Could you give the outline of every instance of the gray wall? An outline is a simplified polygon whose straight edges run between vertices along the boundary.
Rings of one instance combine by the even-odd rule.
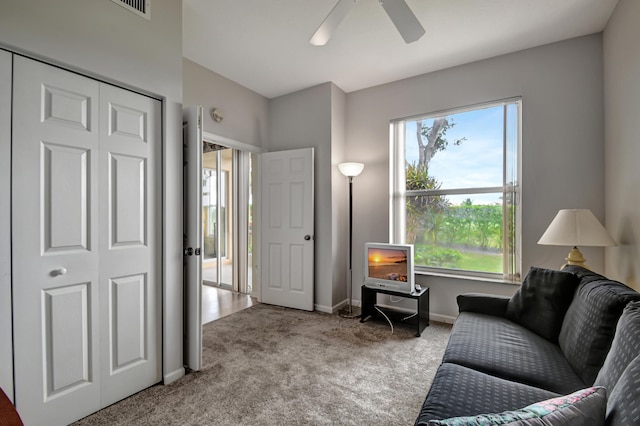
[[[188,59],[183,59],[183,102],[184,106],[203,105],[205,114],[204,125],[204,131],[223,137],[262,148],[266,142],[268,125],[268,99]],[[209,112],[212,107],[220,108],[224,114],[224,119],[220,122],[215,122],[210,116]]]
[[[348,179],[339,172],[338,165],[343,162],[350,161],[346,156],[346,109],[347,95],[338,87],[332,84],[331,121],[331,162],[330,166],[331,186],[331,199],[332,249],[331,253],[332,261],[332,301],[333,311],[342,308],[348,296],[348,262],[349,250],[347,237],[349,232],[348,223]]]
[[[604,32],[603,40],[605,126],[606,214],[606,227],[620,246],[606,249],[606,258],[605,269],[608,277],[622,281],[640,291],[640,168],[638,164],[640,160],[640,129],[638,125],[638,117],[640,109],[640,45],[638,41],[640,37],[640,2],[633,0],[620,0]]]
[[[366,241],[387,242],[389,233],[389,120],[518,96],[523,97],[522,186],[522,266],[524,275],[531,266],[559,268],[570,247],[537,246],[537,241],[560,208],[590,208],[599,219],[604,220],[604,180],[602,44],[600,35],[591,35],[465,65],[351,93],[347,97],[347,157],[367,164],[355,183],[354,215],[358,218],[354,225],[354,247],[362,247]],[[437,319],[451,319],[457,315],[455,295],[469,291],[511,295],[517,287],[512,285],[429,276],[419,279],[430,288],[432,316]],[[584,248],[583,252],[593,270],[603,272],[603,248]],[[354,283],[362,283],[364,259],[363,250],[354,250]]]
[[[230,80],[189,60],[184,59],[184,105],[203,105],[206,113],[204,128],[207,132],[272,151],[310,147],[315,147],[315,204],[316,208],[315,251],[316,259],[315,282],[315,308],[322,311],[332,312],[341,307],[347,297],[346,274],[348,252],[345,237],[348,231],[346,211],[348,200],[348,186],[346,178],[339,173],[336,165],[345,160],[346,132],[345,113],[347,96],[340,88],[330,83],[269,100]],[[211,107],[221,108],[225,114],[223,121],[217,124],[207,114]]]
[[[77,1],[73,0],[44,1],[38,0],[0,0],[0,45],[61,66],[126,87],[133,88],[163,99],[163,128],[164,142],[163,153],[164,215],[163,274],[164,278],[163,299],[163,373],[166,383],[175,380],[184,374],[182,359],[183,310],[182,277],[182,69],[181,2],[173,0],[154,0],[150,20],[143,19],[110,1],[96,0]],[[9,194],[0,193],[1,203],[10,203]]]

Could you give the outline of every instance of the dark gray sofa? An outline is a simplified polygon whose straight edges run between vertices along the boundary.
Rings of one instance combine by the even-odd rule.
[[[608,397],[607,408],[607,425],[640,424],[640,315],[640,302],[640,294],[626,286],[580,267],[568,266],[562,270],[577,275],[577,286],[562,315],[557,339],[548,339],[508,318],[507,312],[510,298],[473,294],[458,296],[460,314],[455,323],[441,364],[435,376],[415,424],[428,425],[431,420],[517,410],[534,403],[567,394],[595,385],[604,385]],[[624,309],[625,319],[616,330]]]

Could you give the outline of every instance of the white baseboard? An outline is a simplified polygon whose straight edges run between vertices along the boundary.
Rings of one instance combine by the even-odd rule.
[[[184,377],[185,373],[185,369],[184,368],[180,368],[163,376],[163,383],[166,385],[176,381],[181,378]]]
[[[331,314],[335,314],[344,308],[348,307],[348,299],[346,299],[331,307],[320,305],[314,305],[315,310],[322,312]],[[352,300],[353,307],[360,307],[360,300]]]
[[[331,307],[326,306],[322,305],[314,304],[314,310],[325,313],[333,314],[334,313]]]
[[[430,312],[429,317],[430,321],[452,324],[456,321],[456,317],[446,315],[431,313]],[[397,306],[393,306],[385,304],[379,304],[379,306],[386,308],[390,308],[401,312],[405,312],[409,314],[416,312],[414,309],[405,308]]]
[[[332,307],[321,305],[314,305],[314,309],[320,312],[331,314],[336,314],[342,309],[348,306],[348,300],[346,299],[341,302],[337,304]],[[452,324],[455,322],[456,318],[457,317],[445,315],[440,314],[430,313],[429,318],[431,321]],[[397,306],[393,306],[384,304],[380,304],[380,306],[397,310],[405,312],[410,314],[415,312],[414,309],[405,308]],[[361,307],[361,302],[358,300],[353,300],[353,307]]]
[[[436,314],[430,313],[429,317],[432,321],[445,323],[449,324],[453,324],[455,322],[456,318],[456,317],[446,315]]]

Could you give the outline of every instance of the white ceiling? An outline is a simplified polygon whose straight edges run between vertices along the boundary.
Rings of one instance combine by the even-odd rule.
[[[356,90],[532,47],[602,31],[619,0],[406,0],[427,32],[419,41],[406,45],[377,0],[358,0],[326,46],[313,46],[308,42],[311,36],[338,0],[183,0],[183,52],[185,57],[268,98],[272,98],[330,81],[348,93]]]

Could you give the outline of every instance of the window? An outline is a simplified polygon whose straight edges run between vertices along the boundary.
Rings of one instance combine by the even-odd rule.
[[[414,244],[416,271],[472,276],[514,281],[519,278],[520,251],[519,176],[519,160],[521,101],[517,99],[394,121],[391,125],[391,242]]]

